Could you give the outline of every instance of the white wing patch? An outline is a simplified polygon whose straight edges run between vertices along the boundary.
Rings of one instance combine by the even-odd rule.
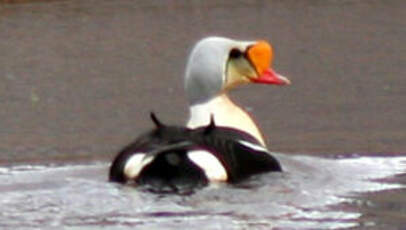
[[[193,150],[195,151],[191,151],[187,154],[190,160],[193,162],[203,170],[208,180],[213,181],[226,181],[228,177],[226,171],[224,167],[218,159],[209,152],[204,150]]]
[[[124,174],[127,178],[128,179],[135,179],[144,167],[150,163],[154,158],[152,157],[145,157],[146,154],[144,153],[136,153],[136,154],[129,158],[124,168]]]
[[[257,151],[261,151],[269,153],[269,151],[265,148],[263,146],[251,143],[246,141],[240,140],[238,142],[243,145],[247,147]]]

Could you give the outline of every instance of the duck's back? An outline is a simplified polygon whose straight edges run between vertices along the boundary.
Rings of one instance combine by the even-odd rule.
[[[125,183],[131,182],[140,185],[145,185],[157,191],[175,191],[207,185],[211,181],[224,181],[235,183],[254,174],[272,171],[282,171],[279,163],[257,140],[247,133],[234,129],[215,126],[213,122],[207,126],[195,129],[176,126],[168,126],[158,125],[157,128],[140,136],[137,140],[123,149],[116,157],[110,169],[110,181]]]

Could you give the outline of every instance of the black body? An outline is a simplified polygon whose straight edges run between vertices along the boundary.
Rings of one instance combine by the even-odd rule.
[[[187,152],[193,150],[205,150],[211,153],[221,162],[227,173],[228,182],[235,183],[240,181],[254,174],[273,171],[282,171],[280,164],[269,152],[264,149],[258,148],[252,148],[248,145],[244,145],[241,140],[257,146],[261,146],[259,142],[252,136],[242,131],[230,128],[218,127],[214,124],[213,118],[208,126],[195,129],[191,129],[178,126],[166,126],[160,123],[153,114],[150,115],[157,127],[154,129],[142,135],[129,145],[119,152],[112,164],[110,169],[109,180],[115,182],[123,183],[134,182],[138,185],[144,185],[161,190],[176,191],[183,187],[193,188],[204,186],[209,182],[203,170],[188,158]],[[137,153],[144,153],[155,158],[154,160],[143,168],[137,178],[131,181],[124,175],[124,168],[129,158]],[[167,161],[169,157],[175,158],[172,164]]]

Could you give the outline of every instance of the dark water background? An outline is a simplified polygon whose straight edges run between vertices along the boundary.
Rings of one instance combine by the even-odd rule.
[[[9,0],[0,2],[0,162],[0,170],[0,228],[5,229],[50,229],[64,226],[68,229],[123,229],[182,228],[222,229],[406,229],[405,171],[406,137],[406,0],[337,0],[203,1],[88,0],[44,1]],[[275,52],[275,69],[292,80],[291,87],[246,86],[233,91],[233,97],[257,118],[272,151],[282,152],[278,156],[287,169],[286,174],[258,178],[242,189],[225,186],[215,189],[210,188],[190,197],[160,197],[105,183],[108,163],[119,149],[151,126],[147,113],[154,109],[165,122],[183,124],[187,118],[187,107],[182,85],[183,74],[188,53],[196,40],[209,35],[225,36],[240,39],[266,39],[273,44]],[[323,156],[329,159],[304,155]]]
[[[406,153],[406,82],[405,78],[406,70],[406,2],[402,0],[379,1],[375,0],[335,0],[209,1],[136,1],[71,0],[17,4],[0,4],[0,15],[0,162],[82,158],[109,159],[116,150],[152,125],[147,118],[149,111],[155,110],[162,119],[172,123],[183,124],[188,116],[182,85],[184,67],[189,50],[198,39],[212,34],[242,39],[267,39],[275,48],[275,69],[292,79],[291,87],[280,88],[263,86],[252,86],[241,88],[235,92],[235,98],[250,109],[257,119],[273,150],[288,153],[350,153],[357,152]]]

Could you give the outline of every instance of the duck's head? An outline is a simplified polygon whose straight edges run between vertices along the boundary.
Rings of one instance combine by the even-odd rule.
[[[196,104],[204,102],[238,85],[249,83],[255,83],[281,85],[291,84],[289,80],[276,72],[271,68],[273,57],[273,53],[271,45],[265,41],[240,41],[219,37],[209,37],[201,40],[196,44],[192,51],[187,64],[185,78],[185,88],[190,104]]]

